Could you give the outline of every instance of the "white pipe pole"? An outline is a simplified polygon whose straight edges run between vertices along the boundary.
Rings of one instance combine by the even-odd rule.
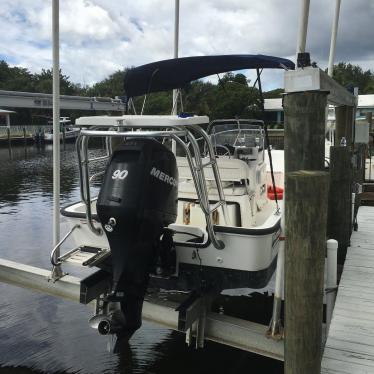
[[[296,61],[298,53],[304,53],[305,51],[307,34],[309,13],[310,1],[311,0],[302,0],[302,4],[300,16],[298,37],[296,55]]]
[[[330,48],[329,60],[328,67],[328,74],[331,78],[333,74],[333,66],[335,57],[336,43],[337,34],[339,19],[341,0],[336,0],[334,17],[333,21],[331,37]]]
[[[178,58],[179,46],[179,12],[180,4],[179,0],[175,0],[175,8],[174,29],[174,58]],[[177,103],[178,92],[175,88],[173,91],[173,95],[172,114],[176,116],[178,112]],[[172,139],[172,151],[176,156],[176,141]]]
[[[327,334],[329,329],[332,317],[335,301],[336,295],[336,291],[335,289],[337,285],[337,262],[338,242],[335,240],[331,239],[327,241],[327,266],[326,283],[326,287],[328,291],[326,294],[326,320]]]
[[[6,114],[6,125],[9,130],[10,128],[10,114]]]
[[[276,273],[275,280],[275,286],[273,302],[273,306],[272,317],[269,328],[267,334],[270,337],[276,340],[282,339],[283,333],[283,329],[281,321],[281,308],[283,292],[284,278],[284,251],[285,243],[283,239],[279,245],[277,261]]]
[[[53,57],[53,248],[60,242],[60,107],[59,96],[60,92],[59,71],[59,0],[52,0],[52,35]],[[60,276],[61,270],[59,267],[55,267],[53,276]],[[55,253],[55,258],[59,257],[59,247]]]
[[[179,6],[180,8],[179,0],[175,0],[175,8],[174,29],[174,55],[173,53],[174,58],[178,58],[179,46]],[[173,91],[173,114],[176,115],[177,113],[177,102],[176,104],[177,96],[177,91],[175,88]]]

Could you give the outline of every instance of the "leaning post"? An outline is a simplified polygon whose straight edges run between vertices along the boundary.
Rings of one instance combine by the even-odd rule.
[[[320,373],[321,365],[321,358],[324,279],[324,269],[326,246],[326,226],[329,177],[327,172],[319,171],[306,171],[302,170],[286,173],[286,202],[285,206],[286,228],[285,294],[285,374],[313,374]]]
[[[318,372],[321,364],[322,328],[324,264],[326,246],[326,227],[328,184],[328,174],[324,172],[325,156],[325,120],[328,91],[306,91],[286,94],[283,101],[285,120],[285,229],[286,238],[285,259],[285,374],[314,374]]]

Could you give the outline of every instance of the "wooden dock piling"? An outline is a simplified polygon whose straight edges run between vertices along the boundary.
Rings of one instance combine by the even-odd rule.
[[[315,374],[320,372],[321,362],[322,328],[324,269],[324,263],[326,247],[326,231],[327,205],[329,178],[328,173],[320,171],[298,171],[286,173],[286,202],[285,206],[286,228],[285,291],[285,374]]]
[[[325,110],[327,103],[327,92],[319,91],[309,91],[305,92],[298,92],[285,95],[283,102],[285,117],[285,131],[284,138],[285,160],[285,172],[301,170],[324,170],[325,136]]]
[[[305,92],[295,92],[284,96],[285,132],[285,222],[286,231],[285,266],[285,374],[315,374],[319,372],[321,357],[324,265],[326,246],[326,233],[328,182],[328,173],[324,172],[325,158],[325,122],[327,99],[327,91],[307,91]]]
[[[366,115],[366,119],[369,125],[369,132],[372,132],[373,129],[372,128],[373,117],[372,112],[367,112]]]
[[[328,210],[327,237],[337,240],[339,244],[338,251],[338,263],[343,263],[345,258],[346,252],[350,242],[350,238],[352,222],[352,177],[351,154],[349,147],[335,146],[330,148],[330,186]]]
[[[353,112],[354,108],[351,106],[342,105],[344,106],[337,106],[335,109],[335,116],[336,120],[335,123],[335,145],[340,145],[342,138],[345,137],[347,146],[351,146],[353,137]]]

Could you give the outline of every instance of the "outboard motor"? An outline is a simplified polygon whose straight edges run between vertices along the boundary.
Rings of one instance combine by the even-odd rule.
[[[153,139],[135,138],[127,141],[114,151],[110,162],[107,168],[97,202],[97,213],[107,236],[111,251],[113,281],[111,293],[107,297],[108,302],[116,301],[121,303],[121,315],[113,322],[114,329],[107,323],[104,330],[111,333],[117,333],[118,337],[128,339],[141,325],[141,315],[143,302],[149,279],[149,274],[157,261],[157,250],[164,228],[176,220],[177,208],[178,173],[174,154],[162,144]]]

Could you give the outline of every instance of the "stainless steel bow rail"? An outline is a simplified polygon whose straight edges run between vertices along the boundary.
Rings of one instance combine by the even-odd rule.
[[[95,129],[82,130],[77,140],[76,147],[78,155],[80,179],[80,189],[82,201],[85,205],[87,222],[88,226],[93,233],[97,235],[103,235],[102,229],[94,224],[92,215],[90,185],[89,163],[98,159],[89,159],[88,152],[88,148],[89,138],[96,137],[104,137],[110,145],[108,140],[117,137],[124,139],[129,138],[159,138],[164,139],[168,138],[176,141],[183,149],[186,155],[191,171],[192,178],[195,186],[200,206],[205,216],[208,234],[211,241],[215,248],[220,249],[224,249],[224,243],[216,237],[213,226],[213,222],[212,213],[222,206],[223,216],[227,226],[229,223],[229,217],[218,167],[216,161],[216,157],[209,137],[205,131],[198,126],[189,124],[185,125],[163,125],[158,126],[163,130],[153,130],[158,125],[152,125],[152,130],[146,130],[147,126],[141,125],[135,127],[131,125],[131,131],[120,131],[125,129],[127,125],[122,125],[116,128],[118,131],[98,129],[100,127],[95,125]],[[218,193],[219,201],[211,207],[209,201],[209,197],[205,178],[204,169],[209,166],[212,167],[214,178]],[[208,161],[203,163],[203,157],[199,147],[198,140],[202,140],[205,146],[202,148],[207,150]],[[99,159],[102,160],[110,156],[109,154]]]

